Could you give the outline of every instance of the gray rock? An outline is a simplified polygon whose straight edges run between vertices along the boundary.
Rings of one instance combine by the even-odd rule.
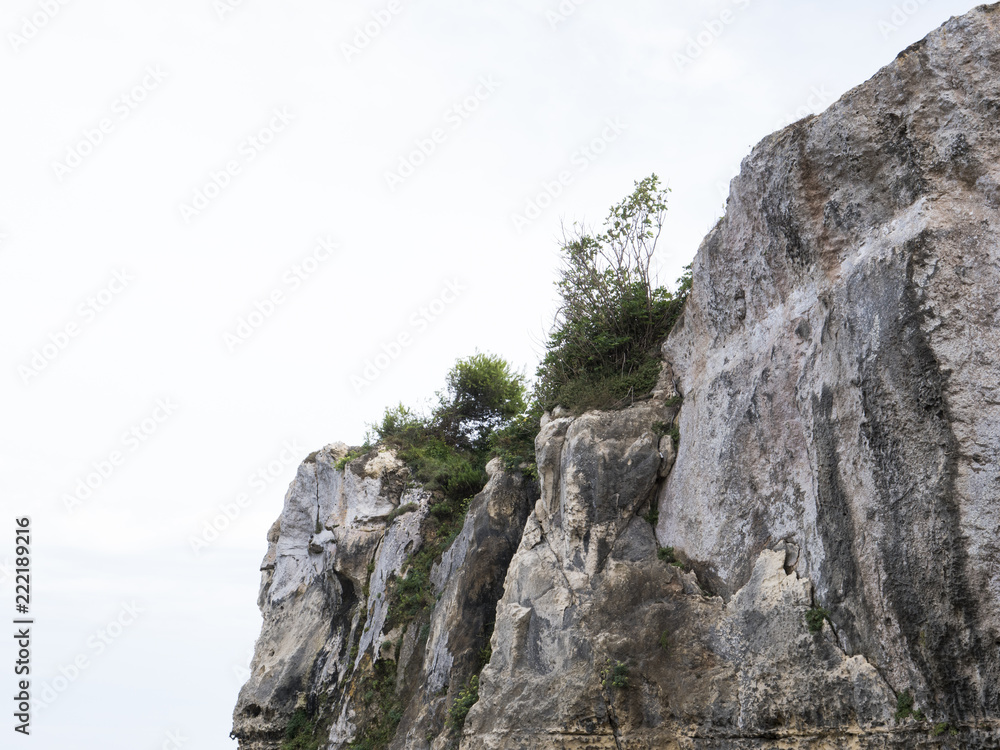
[[[446,726],[447,712],[468,680],[481,669],[489,645],[508,564],[518,548],[525,521],[537,495],[535,487],[517,473],[504,471],[495,458],[487,468],[490,478],[485,488],[473,501],[461,532],[434,569],[431,577],[439,600],[430,617],[428,636],[420,667],[411,678],[413,694],[391,747],[395,750],[445,749],[453,744],[451,733]]]
[[[341,689],[335,709],[330,710],[331,735],[345,741],[353,737],[353,708],[348,689],[363,654],[377,652],[385,635],[381,632],[386,613],[385,584],[390,575],[398,574],[406,554],[420,543],[420,523],[427,513],[427,494],[418,489],[406,489],[408,471],[391,453],[373,453],[352,462],[344,471],[333,466],[347,451],[341,443],[318,451],[301,465],[287,493],[282,514],[268,533],[269,548],[262,565],[262,581],[259,602],[264,621],[251,666],[251,677],[241,691],[234,714],[234,734],[239,738],[241,750],[278,750],[288,723],[297,707],[314,711],[321,697],[329,694],[331,686]],[[388,525],[382,508],[395,508],[401,498],[418,506],[417,511],[403,515]]]
[[[727,600],[748,582],[760,553],[780,539],[800,547],[796,571],[814,581],[817,601],[830,610],[845,651],[868,659],[898,692],[912,689],[923,711],[936,722],[995,720],[1000,712],[1000,505],[995,501],[1000,474],[1000,330],[998,324],[1000,209],[1000,7],[989,4],[950,21],[825,111],[770,136],[753,150],[733,184],[725,216],[705,240],[694,263],[694,287],[681,322],[663,349],[684,396],[679,456],[661,495],[658,538],[686,553]]]
[[[434,607],[392,627],[390,585],[435,533],[428,520],[431,497],[390,450],[373,451],[336,470],[347,446],[328,446],[302,465],[268,538],[259,602],[265,619],[250,674],[233,716],[241,750],[279,750],[285,725],[298,707],[318,721],[322,750],[341,750],[386,709],[400,719],[391,750],[524,750],[540,748],[638,750],[1000,748],[1000,396],[1000,250],[1000,5],[988,5],[951,21],[828,109],[766,138],[745,160],[722,219],[704,241],[694,263],[693,292],[663,351],[665,367],[651,397],[618,412],[546,413],[536,442],[539,488],[492,462],[488,486],[473,500],[461,531],[429,574]],[[450,706],[488,656],[461,737],[444,724]],[[897,717],[898,698],[909,692],[919,713]],[[679,425],[679,446],[663,431]]]
[[[268,533],[269,548],[262,565],[261,606],[264,622],[251,667],[251,677],[241,691],[233,718],[241,750],[278,750],[294,711],[303,708],[326,738],[324,748],[343,748],[355,740],[363,723],[380,718],[363,699],[372,688],[373,664],[393,665],[396,701],[405,708],[394,748],[444,747],[453,741],[446,724],[448,709],[471,676],[479,671],[492,628],[506,570],[537,492],[533,484],[491,462],[489,483],[473,501],[461,531],[430,575],[438,601],[431,612],[404,628],[388,629],[391,578],[404,576],[413,554],[424,545],[431,494],[410,482],[408,469],[389,450],[373,451],[338,470],[333,465],[348,452],[342,444],[319,451],[302,464],[287,494],[282,514]],[[390,519],[391,509],[410,504],[416,509]]]

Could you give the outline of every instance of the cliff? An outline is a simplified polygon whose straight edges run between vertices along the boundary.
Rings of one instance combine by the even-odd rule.
[[[1000,5],[989,5],[950,21],[825,111],[769,136],[750,153],[733,183],[725,215],[699,248],[686,310],[663,347],[664,368],[655,392],[622,410],[545,414],[535,443],[538,483],[493,460],[488,481],[452,532],[436,521],[440,499],[385,445],[358,456],[331,445],[304,461],[269,536],[259,601],[265,622],[233,719],[241,750],[610,748],[1000,748],[1000,385],[1000,249]]]

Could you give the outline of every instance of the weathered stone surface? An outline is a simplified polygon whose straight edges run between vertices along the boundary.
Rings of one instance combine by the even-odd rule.
[[[618,412],[590,412],[578,418],[563,417],[546,420],[535,443],[542,494],[527,522],[518,551],[509,568],[492,641],[493,656],[480,677],[480,699],[468,717],[462,748],[581,747],[615,747],[612,726],[597,674],[605,658],[620,659],[655,600],[677,576],[656,559],[656,546],[650,526],[635,516],[653,497],[662,461],[653,424],[673,417],[659,399]],[[618,539],[625,562],[618,565],[612,558]],[[611,591],[617,591],[617,600],[606,601]],[[640,555],[647,565],[635,564]]]
[[[432,494],[409,482],[409,470],[389,451],[373,451],[338,470],[334,465],[347,449],[330,445],[304,461],[287,493],[282,514],[268,533],[269,548],[262,566],[261,606],[264,622],[247,683],[242,689],[234,715],[234,730],[242,750],[278,750],[295,709],[304,708],[326,735],[326,748],[344,748],[357,737],[359,721],[371,719],[370,709],[359,715],[358,695],[370,691],[371,664],[395,660],[396,695],[405,709],[394,748],[446,748],[453,740],[446,726],[447,710],[462,687],[481,668],[507,566],[518,545],[525,520],[538,490],[518,473],[504,472],[497,461],[488,466],[489,482],[472,503],[461,531],[431,575],[438,602],[430,613],[404,629],[387,630],[390,579],[404,576],[411,556],[421,548]],[[396,508],[412,510],[390,516]]]
[[[896,691],[913,690],[919,707],[935,722],[994,721],[1000,712],[1000,503],[1000,327],[1000,213],[1000,7],[990,4],[949,22],[824,112],[771,135],[753,150],[733,184],[725,216],[705,240],[694,263],[694,287],[681,322],[663,348],[684,399],[679,456],[660,497],[658,539],[683,551],[720,595],[729,599],[746,584],[762,551],[782,539],[800,547],[797,571],[814,582],[817,601],[829,609],[843,648],[872,662]]]
[[[445,726],[448,709],[469,679],[481,669],[494,625],[497,602],[502,593],[504,578],[509,563],[518,547],[526,518],[537,494],[534,487],[518,474],[502,470],[495,458],[487,468],[491,480],[470,506],[462,531],[434,569],[431,576],[438,602],[431,616],[428,636],[420,670],[411,678],[416,688],[392,746],[393,750],[442,750],[452,745],[452,736]]]
[[[819,634],[808,631],[804,614],[812,605],[812,586],[792,569],[798,552],[786,544],[759,552],[745,584],[727,602],[704,591],[695,575],[660,559],[652,527],[640,515],[657,491],[662,460],[653,424],[671,421],[677,409],[655,399],[622,411],[548,420],[536,443],[543,494],[528,519],[520,547],[509,568],[492,643],[493,656],[481,676],[480,699],[470,712],[461,746],[465,750],[503,750],[535,748],[808,747],[802,737],[821,735],[836,746],[847,746],[857,734],[887,737],[896,697],[875,668],[862,657],[845,655],[828,624]],[[628,686],[613,688],[603,671],[619,662],[626,665]]]
[[[1000,748],[1000,328],[1000,128],[1000,5],[989,5],[951,21],[829,109],[766,138],[743,163],[724,216],[699,249],[688,306],[663,350],[666,368],[652,397],[623,410],[574,416],[562,408],[544,416],[536,443],[540,488],[491,464],[489,484],[472,504],[461,532],[431,572],[435,608],[387,633],[387,592],[427,537],[430,498],[391,451],[374,451],[336,470],[347,446],[330,446],[304,462],[268,538],[260,599],[265,625],[233,720],[242,750],[278,750],[285,725],[298,705],[322,721],[326,750],[346,748],[376,709],[363,704],[373,661],[389,670],[389,688],[402,716],[391,750],[613,749],[624,750]],[[450,705],[487,655],[478,696],[459,738],[443,724]],[[918,716],[896,719],[897,698],[910,691]],[[680,447],[663,431],[679,423]]]
[[[385,581],[398,571],[407,553],[420,544],[420,522],[427,512],[427,493],[406,487],[408,472],[390,453],[373,454],[353,462],[344,470],[335,469],[336,460],[347,452],[342,446],[330,446],[309,457],[300,467],[286,495],[282,513],[268,534],[269,548],[262,565],[262,583],[259,601],[264,620],[247,684],[242,688],[234,715],[234,732],[240,740],[241,750],[278,750],[287,724],[297,706],[313,710],[332,684],[347,688],[361,655],[351,659],[350,646],[357,645],[359,655],[378,647],[385,615]],[[346,738],[353,736],[351,701],[342,697],[332,731]],[[418,510],[402,515],[387,525],[385,515],[401,502],[413,502]]]

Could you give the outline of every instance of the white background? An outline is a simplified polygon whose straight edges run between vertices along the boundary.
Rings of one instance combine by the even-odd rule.
[[[655,171],[672,189],[669,217],[658,251],[662,282],[673,283],[723,209],[728,182],[751,147],[768,133],[832,102],[946,19],[974,7],[968,0],[723,1],[525,0],[491,4],[438,0],[339,3],[310,0],[214,0],[6,0],[0,13],[0,129],[0,295],[4,365],[0,372],[0,525],[13,529],[14,516],[31,515],[33,539],[33,693],[56,698],[34,713],[30,740],[13,734],[14,642],[0,640],[3,747],[137,750],[176,746],[168,732],[180,732],[186,750],[230,748],[231,713],[261,621],[255,604],[266,535],[300,459],[330,441],[358,442],[387,405],[430,398],[457,357],[492,351],[533,374],[552,315],[561,222],[597,224],[637,180]],[[13,532],[0,547],[0,616],[13,619]],[[288,281],[325,236],[339,247],[294,288]],[[412,344],[382,359],[361,390],[351,384],[400,333],[411,333]],[[252,316],[256,304],[277,288],[284,300],[267,318]],[[195,217],[183,209],[200,189],[211,197]],[[231,160],[240,170],[218,191],[211,184]],[[237,346],[232,341],[241,319],[261,323]],[[404,180],[388,179],[403,161],[420,162]],[[280,132],[267,133],[280,109],[291,119]],[[410,156],[439,127],[432,153]],[[196,551],[212,522],[228,527]],[[436,305],[449,282],[463,290]],[[545,206],[521,226],[530,202]],[[88,665],[77,673],[68,667],[81,655]],[[227,504],[233,520],[215,521]],[[89,476],[96,489],[77,492]]]

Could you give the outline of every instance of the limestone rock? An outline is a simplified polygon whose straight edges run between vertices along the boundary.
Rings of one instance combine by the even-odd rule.
[[[346,749],[375,719],[392,718],[379,746],[400,750],[639,750],[999,748],[1000,727],[1000,327],[1000,5],[986,5],[948,23],[828,109],[768,137],[744,161],[725,214],[698,250],[687,307],[663,349],[664,369],[651,396],[619,411],[545,414],[535,443],[539,486],[492,462],[488,485],[472,502],[461,529],[423,581],[428,607],[409,620],[394,618],[391,594],[424,545],[440,544],[429,508],[434,499],[390,449],[377,449],[335,468],[351,452],[342,444],[328,446],[303,462],[268,537],[259,602],[265,619],[250,673],[233,716],[241,750],[279,750],[285,728],[297,707],[315,719],[321,750]],[[479,696],[459,735],[444,723],[457,695],[479,669]]]
[[[729,602],[707,594],[694,574],[661,560],[651,525],[637,514],[661,483],[659,442],[652,425],[672,420],[677,408],[655,399],[625,410],[550,420],[536,441],[542,492],[509,569],[492,642],[493,656],[480,677],[480,699],[470,712],[462,742],[463,750],[505,750],[527,748],[613,748],[724,747],[726,741],[769,735],[786,741],[817,731],[845,739],[860,732],[887,733],[896,697],[871,663],[843,653],[832,630],[810,633],[804,615],[812,605],[811,583],[784,568],[791,552],[784,546],[759,553],[749,578]],[[627,685],[614,686],[614,666],[623,666]]]
[[[501,595],[508,565],[518,547],[525,521],[536,496],[534,487],[518,474],[502,470],[495,459],[487,469],[491,476],[487,485],[472,503],[461,532],[432,571],[431,577],[438,600],[430,619],[427,641],[420,669],[411,677],[415,690],[392,746],[393,750],[443,750],[451,746],[452,738],[446,727],[447,713],[461,690],[489,657],[488,648],[496,616],[496,604]]]
[[[348,452],[342,444],[322,449],[302,463],[287,493],[282,513],[268,534],[269,547],[262,566],[262,581],[259,601],[264,621],[251,666],[251,677],[241,691],[234,715],[234,733],[240,740],[241,750],[278,750],[291,715],[300,705],[313,709],[331,684],[347,686],[361,656],[351,659],[351,643],[362,654],[376,645],[385,616],[385,581],[398,571],[405,555],[420,543],[419,524],[427,512],[427,492],[406,487],[408,472],[392,455],[374,454],[354,460],[357,466],[338,471],[334,464]],[[419,508],[388,523],[378,510],[396,507],[401,500],[414,503]],[[336,724],[347,738],[352,735],[350,700],[342,700]],[[369,460],[377,466],[368,469]]]
[[[684,396],[679,456],[661,495],[657,538],[684,551],[725,599],[747,584],[760,553],[778,540],[792,540],[800,549],[796,571],[811,579],[847,653],[862,655],[878,668],[896,692],[911,690],[924,713],[936,722],[976,722],[1000,717],[1000,506],[995,499],[1000,477],[1000,297],[1000,130],[1000,7],[988,4],[947,23],[817,117],[809,117],[763,140],[746,159],[732,188],[725,216],[705,240],[694,263],[694,286],[681,321],[663,349]]]
[[[357,739],[360,726],[374,715],[363,699],[371,690],[374,667],[396,673],[394,697],[404,709],[395,748],[444,747],[453,739],[445,724],[449,707],[471,676],[481,668],[507,566],[519,543],[524,522],[537,494],[532,483],[492,462],[488,484],[473,501],[461,531],[430,575],[438,601],[429,614],[404,628],[388,629],[391,579],[403,577],[414,555],[423,546],[432,494],[411,481],[408,468],[389,450],[370,451],[338,470],[334,465],[349,452],[343,444],[318,451],[303,462],[286,496],[283,512],[268,533],[269,548],[262,566],[260,602],[264,622],[251,667],[251,677],[241,691],[234,715],[234,732],[242,750],[278,750],[295,709],[304,709],[324,736],[323,748],[343,748]],[[394,508],[408,507],[411,511],[393,515]]]

